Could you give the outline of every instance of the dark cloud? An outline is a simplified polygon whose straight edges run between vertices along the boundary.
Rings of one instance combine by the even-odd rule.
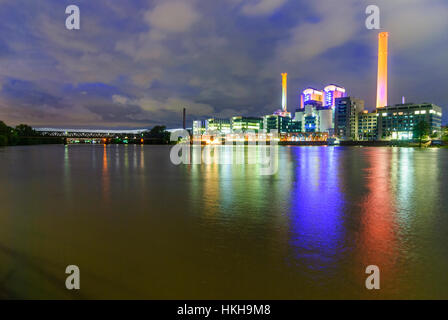
[[[308,86],[322,87],[331,82],[347,87],[349,94],[365,99],[371,109],[375,101],[376,61],[376,32],[365,29],[365,8],[371,1],[297,0],[229,0],[217,1],[195,0],[66,1],[54,0],[0,0],[0,118],[12,124],[27,122],[34,125],[47,125],[138,127],[164,123],[171,127],[181,126],[181,109],[187,106],[189,120],[216,115],[226,117],[233,115],[263,115],[280,108],[280,73],[289,72],[288,107],[293,111],[299,103],[299,91]],[[444,0],[378,0],[376,4],[381,8],[382,29],[390,32],[390,103],[398,103],[403,95],[415,102],[430,101],[446,107],[448,98],[443,86],[448,76],[446,65],[448,57],[448,3]],[[75,3],[81,8],[81,31],[65,30],[65,6]]]

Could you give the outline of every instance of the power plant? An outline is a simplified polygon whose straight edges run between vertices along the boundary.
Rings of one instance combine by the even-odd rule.
[[[195,124],[196,132],[203,132],[210,128],[216,128],[224,134],[241,131],[246,132],[250,130],[269,133],[275,132],[281,135],[281,139],[285,141],[300,141],[317,139],[338,138],[344,140],[363,140],[412,139],[414,126],[422,121],[427,123],[432,133],[441,132],[442,110],[439,106],[432,104],[417,104],[405,103],[405,98],[402,99],[402,104],[394,105],[388,105],[388,32],[380,32],[378,36],[378,63],[377,86],[376,109],[370,113],[366,107],[364,100],[352,96],[348,96],[345,88],[335,84],[329,84],[322,90],[309,87],[299,93],[300,97],[299,105],[292,116],[287,107],[287,73],[281,73],[282,80],[281,107],[271,114],[260,117],[234,116],[231,121],[224,119],[211,119],[207,120],[208,125],[196,120]],[[216,127],[216,123],[222,124],[220,128]]]

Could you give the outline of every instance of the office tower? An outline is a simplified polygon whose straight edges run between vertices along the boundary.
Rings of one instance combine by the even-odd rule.
[[[368,140],[366,141],[376,140],[377,136],[377,129],[378,113],[376,112],[369,113],[366,109],[363,112],[359,114],[358,123],[358,139],[361,140]]]
[[[342,98],[337,98],[335,101],[335,134],[339,136],[341,139],[350,140],[358,140],[358,129],[359,115],[364,109],[364,102],[363,100],[351,97],[346,97]]]

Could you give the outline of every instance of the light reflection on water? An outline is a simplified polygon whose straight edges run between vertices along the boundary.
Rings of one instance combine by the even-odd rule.
[[[0,218],[0,297],[25,298],[75,298],[81,296],[64,290],[65,266],[76,263],[82,269],[82,298],[289,298],[448,298],[448,249],[445,244],[448,239],[448,202],[444,185],[447,180],[448,149],[305,147],[279,147],[278,172],[270,176],[260,175],[260,164],[197,164],[174,166],[169,161],[169,147],[132,145],[131,146],[50,146],[0,148]],[[365,267],[372,263],[381,268],[381,291],[371,292],[364,289]],[[224,147],[218,157],[229,160],[230,154]],[[246,146],[236,157],[244,154],[246,160],[251,153]]]

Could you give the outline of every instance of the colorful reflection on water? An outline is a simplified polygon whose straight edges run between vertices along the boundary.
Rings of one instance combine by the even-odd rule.
[[[234,155],[245,160],[237,164],[197,164],[174,166],[169,159],[169,146],[109,146],[50,146],[0,148],[0,218],[0,296],[18,298],[176,298],[254,299],[345,298],[357,299],[400,298],[448,298],[448,249],[445,244],[448,239],[448,200],[444,186],[448,177],[448,149],[307,147],[278,147],[278,172],[274,175],[260,175],[260,165],[246,161],[252,153],[247,146]],[[78,264],[82,272],[82,296],[64,290],[65,267],[70,264]],[[378,292],[365,290],[365,267],[378,264],[381,271],[381,288]],[[224,147],[218,155],[224,160],[233,157]],[[253,146],[256,160],[261,151]]]

